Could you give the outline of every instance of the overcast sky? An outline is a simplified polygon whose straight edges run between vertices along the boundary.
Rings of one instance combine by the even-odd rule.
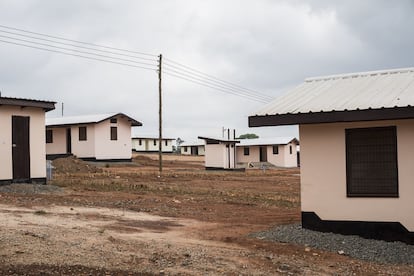
[[[275,97],[298,85],[307,77],[344,73],[410,67],[414,67],[414,0],[301,1],[257,0],[253,1],[211,0],[154,0],[150,1],[88,0],[59,1],[53,0],[0,0],[0,25],[91,43],[157,55],[162,53],[164,57],[238,85]],[[74,115],[123,112],[142,122],[145,126],[134,129],[134,134],[158,136],[158,83],[156,71],[147,70],[106,63],[32,49],[0,42],[0,88],[3,96],[49,100],[58,102],[56,111],[49,112],[48,117],[60,116],[63,101],[65,115]],[[195,140],[197,136],[220,136],[223,127],[235,129],[238,134],[255,133],[262,137],[298,135],[296,127],[248,128],[248,116],[263,107],[263,103],[228,94],[173,77],[165,75],[163,79],[164,135],[173,138],[180,137],[187,141]]]

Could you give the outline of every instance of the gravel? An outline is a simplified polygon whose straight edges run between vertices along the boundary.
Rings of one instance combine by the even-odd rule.
[[[0,193],[26,194],[28,195],[31,194],[58,193],[62,193],[65,191],[61,188],[56,186],[50,185],[36,184],[14,183],[15,184],[4,185],[0,185]]]
[[[343,235],[339,234],[318,232],[302,228],[300,224],[292,224],[290,225],[278,226],[266,231],[251,234],[251,236],[260,239],[288,243],[292,243],[305,246],[305,250],[312,248],[329,251],[359,259],[374,262],[385,264],[414,264],[414,245],[410,245],[400,242],[389,242],[378,240],[367,239],[352,235]]]

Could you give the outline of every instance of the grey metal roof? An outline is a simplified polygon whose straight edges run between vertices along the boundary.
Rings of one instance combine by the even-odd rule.
[[[303,83],[277,98],[269,104],[254,114],[259,116],[283,114],[313,113],[320,112],[345,111],[402,107],[410,107],[414,106],[414,68],[399,69],[365,72],[326,76],[305,79]]]
[[[198,136],[198,139],[202,139],[208,141],[212,141],[224,143],[240,143],[240,141],[238,140],[234,140],[222,138],[216,137],[212,137]]]
[[[46,111],[50,111],[55,109],[55,106],[56,102],[39,100],[29,99],[20,98],[2,97],[0,95],[0,105],[10,105],[14,106],[31,107],[42,108]]]
[[[241,139],[239,144],[236,146],[255,146],[274,145],[285,145],[295,140],[298,144],[298,140],[294,137],[275,137],[273,138],[266,138],[246,139]]]
[[[69,116],[53,118],[46,118],[46,126],[59,126],[72,125],[83,124],[98,123],[111,118],[119,116],[123,116],[127,118],[131,123],[131,126],[142,126],[142,123],[139,122],[131,117],[128,116],[122,113],[109,113],[107,114],[82,115],[80,116]]]

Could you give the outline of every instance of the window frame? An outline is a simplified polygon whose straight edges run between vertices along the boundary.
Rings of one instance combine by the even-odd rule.
[[[279,153],[279,146],[277,145],[273,145],[273,150],[272,148],[273,154],[274,155],[278,155]]]
[[[399,198],[398,161],[397,126],[386,126],[384,127],[379,127],[357,128],[345,129],[346,180],[346,189],[347,197],[364,197]],[[379,184],[373,185],[371,175],[375,175]],[[355,178],[359,175],[366,175],[365,179],[361,177]],[[381,182],[386,184],[382,185],[383,190],[381,192]],[[360,137],[365,135],[365,139]],[[360,141],[364,141],[362,146]],[[379,144],[382,140],[383,144]],[[361,191],[365,189],[365,193]],[[354,149],[359,147],[359,150]],[[385,174],[391,171],[391,173]]]
[[[118,139],[118,133],[117,129],[119,129],[115,126],[111,126],[110,129],[110,140],[113,141],[117,141]]]
[[[49,144],[53,143],[53,129],[46,129],[45,138],[46,136],[46,143]]]
[[[81,141],[87,141],[87,126],[79,126],[78,129],[78,140]]]
[[[244,146],[243,151],[244,156],[249,156],[250,154],[250,148],[249,147],[245,147]]]

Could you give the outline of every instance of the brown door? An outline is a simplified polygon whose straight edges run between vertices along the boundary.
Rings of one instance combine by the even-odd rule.
[[[12,153],[13,175],[13,182],[26,182],[30,180],[30,152],[29,135],[29,131],[30,117],[12,116]]]
[[[260,148],[260,162],[267,162],[267,147],[263,146],[261,147]]]

